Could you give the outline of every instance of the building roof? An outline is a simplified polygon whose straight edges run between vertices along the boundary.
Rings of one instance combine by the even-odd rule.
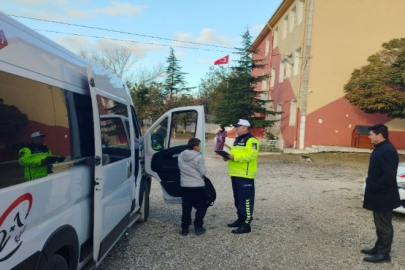
[[[355,128],[356,131],[357,129],[357,133],[360,135],[367,135],[369,134],[369,130],[368,128],[372,126],[356,125]]]
[[[270,18],[258,36],[252,44],[250,48],[251,51],[255,50],[261,42],[275,25],[279,20],[288,8],[294,1],[295,0],[283,0],[277,9]]]

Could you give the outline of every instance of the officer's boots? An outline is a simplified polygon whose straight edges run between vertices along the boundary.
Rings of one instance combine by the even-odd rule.
[[[250,224],[247,224],[245,223],[241,225],[237,228],[233,230],[232,229],[232,233],[237,234],[250,233],[251,231],[251,229]]]
[[[238,219],[237,220],[231,223],[227,224],[228,227],[238,227],[243,224],[243,221]]]

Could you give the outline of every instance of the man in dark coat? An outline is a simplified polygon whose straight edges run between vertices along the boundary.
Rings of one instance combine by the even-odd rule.
[[[366,249],[362,249],[361,252],[371,256],[363,258],[366,262],[374,262],[390,261],[390,253],[393,237],[392,214],[394,209],[400,206],[400,200],[396,178],[399,159],[398,154],[394,146],[388,141],[388,128],[382,124],[378,124],[369,128],[369,138],[374,145],[374,149],[370,157],[368,172],[366,180],[366,186],[363,206],[365,209],[372,210],[376,229],[377,240],[373,248]]]

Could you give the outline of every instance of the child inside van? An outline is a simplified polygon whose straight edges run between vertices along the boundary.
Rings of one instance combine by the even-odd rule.
[[[198,235],[204,234],[206,230],[203,226],[203,220],[207,210],[205,194],[205,186],[204,177],[207,172],[207,170],[205,166],[204,157],[200,152],[200,140],[196,138],[191,138],[188,142],[188,149],[181,152],[178,158],[178,164],[181,176],[180,183],[181,187],[182,205],[182,215],[181,224],[182,230],[181,234],[184,236],[188,235],[189,231],[189,227],[191,224],[191,214],[193,206],[196,208],[195,218],[194,222],[195,232]]]

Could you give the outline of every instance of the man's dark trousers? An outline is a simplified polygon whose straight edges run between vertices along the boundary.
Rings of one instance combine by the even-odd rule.
[[[386,212],[381,212],[373,211],[374,222],[376,228],[377,240],[375,244],[375,248],[376,248],[378,254],[384,255],[388,255],[390,254],[393,237],[394,232],[392,224],[392,217],[393,213],[392,211]]]
[[[246,224],[250,224],[252,218],[254,207],[254,200],[255,194],[254,179],[250,179],[246,178],[232,176],[231,179],[234,198],[234,202],[237,212],[238,220],[243,222]]]
[[[181,225],[183,229],[188,228],[191,223],[191,214],[193,205],[196,209],[194,224],[195,227],[202,227],[203,223],[203,220],[207,210],[205,192],[204,187],[181,187],[182,205],[182,223]]]

